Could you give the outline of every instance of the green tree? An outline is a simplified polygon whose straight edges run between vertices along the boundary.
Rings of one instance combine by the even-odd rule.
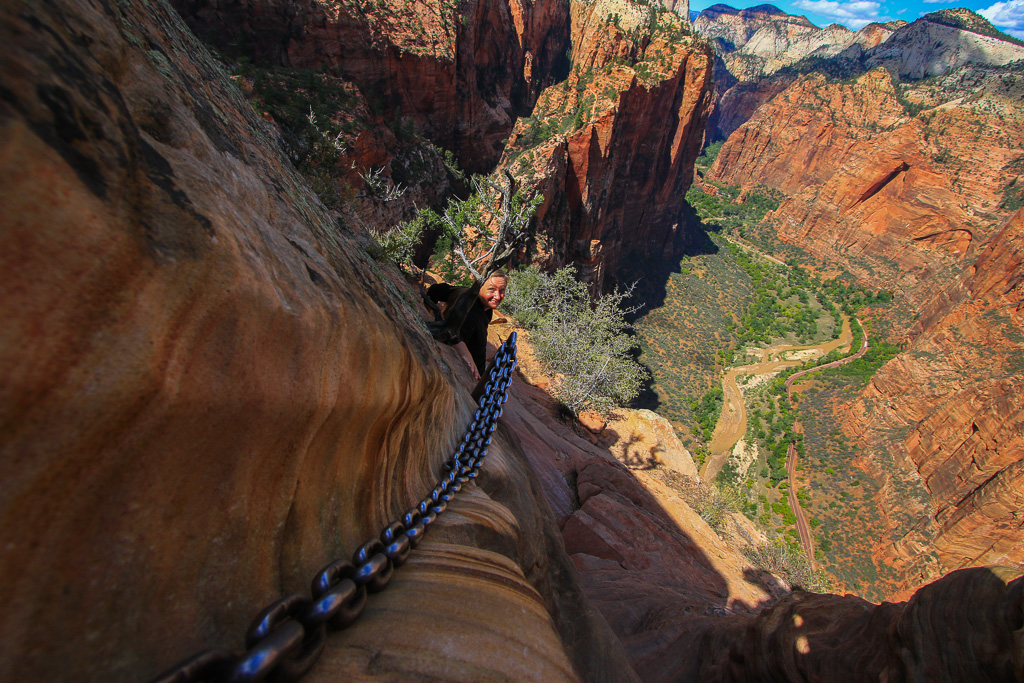
[[[515,273],[510,279],[505,309],[528,330],[540,361],[554,377],[553,389],[556,396],[573,414],[587,408],[604,413],[635,398],[648,374],[631,356],[636,344],[631,336],[632,326],[625,318],[637,309],[623,307],[623,302],[632,294],[632,287],[626,291],[615,290],[592,301],[585,285],[577,279],[574,267],[568,266],[548,276],[532,265]]]

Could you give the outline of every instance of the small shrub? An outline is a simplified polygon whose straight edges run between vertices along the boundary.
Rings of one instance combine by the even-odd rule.
[[[531,332],[531,340],[541,361],[554,377],[553,387],[556,397],[575,413],[587,408],[604,413],[635,398],[648,374],[631,356],[636,344],[630,334],[633,328],[624,317],[637,309],[623,309],[623,301],[630,296],[632,289],[624,292],[615,291],[599,297],[592,303],[585,284],[577,280],[575,269],[571,265],[549,276],[532,267],[520,270],[510,279],[507,297],[507,311]]]

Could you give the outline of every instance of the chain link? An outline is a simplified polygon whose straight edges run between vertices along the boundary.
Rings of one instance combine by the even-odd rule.
[[[452,456],[444,464],[445,473],[431,492],[399,518],[385,526],[378,538],[371,538],[354,552],[352,562],[337,559],[319,571],[311,582],[311,599],[294,593],[269,604],[255,617],[246,634],[246,652],[239,654],[219,649],[198,653],[157,677],[150,683],[254,683],[271,677],[275,681],[294,681],[305,675],[317,661],[326,643],[326,631],[344,629],[356,621],[366,605],[368,593],[380,592],[386,588],[396,568],[403,564],[426,532],[466,483],[477,477],[505,402],[516,360],[516,332],[512,333],[495,354],[494,363],[471,421]]]

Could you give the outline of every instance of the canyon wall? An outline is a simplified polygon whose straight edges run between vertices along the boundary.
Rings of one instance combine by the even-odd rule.
[[[929,505],[903,525],[891,529],[889,537],[879,543],[878,561],[905,569],[906,591],[951,569],[989,564],[1024,567],[1024,390],[1024,335],[1020,334],[1024,319],[1024,211],[1015,213],[971,266],[926,305],[910,333],[908,348],[878,372],[847,414],[846,426],[872,453],[891,451],[900,466],[916,474],[929,492]],[[888,443],[892,428],[906,428],[903,443]],[[894,493],[883,489],[880,495],[889,499]],[[937,561],[926,561],[933,551]]]
[[[569,79],[543,92],[530,118],[520,119],[501,163],[520,179],[543,193],[546,201],[537,212],[536,236],[528,257],[550,269],[572,262],[595,291],[612,287],[619,268],[630,258],[664,257],[686,239],[680,220],[686,190],[692,181],[693,162],[700,150],[711,94],[711,54],[708,45],[692,39],[687,28],[673,13],[662,12],[652,17],[651,8],[623,0],[572,3],[573,59]]]
[[[274,134],[166,3],[88,5],[59,0],[0,9],[0,206],[0,290],[5,324],[0,331],[0,679],[143,681],[192,652],[209,647],[241,648],[245,628],[258,609],[288,592],[306,593],[308,579],[326,562],[349,554],[428,491],[473,412],[469,377],[453,351],[430,340],[412,289],[390,264],[370,258],[367,239],[326,210],[288,161]],[[903,605],[874,606],[848,597],[804,595],[753,569],[654,476],[626,468],[603,444],[590,443],[557,422],[547,395],[517,378],[479,479],[464,488],[383,593],[372,596],[359,624],[329,636],[323,656],[306,680],[637,680],[740,680],[797,672],[813,680],[841,680],[867,661],[879,676],[994,679],[1021,675],[1022,581],[998,569],[948,576]]]
[[[259,0],[243,3],[223,3],[210,0],[173,0],[174,4],[198,36],[215,44],[229,58],[245,57],[262,64],[323,70],[357,84],[363,94],[384,109],[385,119],[408,118],[420,133],[441,146],[455,151],[463,167],[474,172],[488,172],[496,163],[517,117],[530,109],[542,89],[564,75],[568,38],[569,4],[567,0],[537,0],[533,1],[477,0],[462,6],[458,3],[407,2],[387,9],[370,0],[327,2],[323,0]]]
[[[968,66],[942,77],[937,83],[898,89],[889,73],[879,67],[847,83],[831,81],[818,72],[799,78],[762,106],[727,139],[707,177],[744,186],[768,185],[788,195],[774,215],[778,236],[833,264],[840,264],[869,287],[899,291],[915,308],[929,299],[935,287],[946,285],[994,234],[1009,212],[1003,207],[1005,189],[1014,183],[1019,171],[1014,170],[1024,132],[1019,94],[1024,86],[1021,73],[992,67]],[[907,113],[908,102],[923,109],[915,117]]]
[[[766,223],[766,229],[874,289],[892,290],[904,318],[894,324],[894,340],[905,339],[908,348],[880,370],[851,408],[842,410],[845,432],[860,444],[858,466],[882,485],[872,502],[888,530],[875,544],[875,564],[896,569],[902,581],[894,594],[901,596],[952,569],[995,563],[1019,566],[1021,525],[1017,512],[1021,497],[1018,381],[1022,339],[1015,325],[1020,216],[1007,220],[1019,205],[1024,79],[1020,63],[1006,65],[1022,48],[999,37],[988,22],[965,10],[945,10],[901,28],[874,48],[853,52],[808,74],[788,73],[733,88],[726,97],[747,105],[731,113],[733,122],[754,111],[726,140],[708,177],[750,188],[763,184],[787,195]],[[960,28],[940,22],[975,22]],[[849,80],[836,80],[839,73],[853,73]]]
[[[192,652],[209,647],[240,648],[246,626],[262,606],[289,592],[306,593],[309,578],[329,560],[346,556],[433,487],[444,459],[472,413],[473,403],[424,327],[409,287],[367,256],[367,239],[340,226],[292,168],[266,125],[167,5],[59,2],[0,9],[4,51],[0,58],[0,185],[3,324],[0,328],[0,600],[0,677],[4,680],[145,680]],[[331,638],[329,675],[511,677],[535,680],[632,679],[622,649],[582,594],[551,515],[520,452],[499,434],[478,485],[471,485],[363,618],[370,627]]]

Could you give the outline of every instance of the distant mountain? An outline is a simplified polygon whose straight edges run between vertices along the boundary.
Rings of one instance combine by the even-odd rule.
[[[1024,59],[1024,43],[998,31],[990,22],[968,9],[958,8],[941,10],[927,15],[893,33],[886,41],[865,53],[864,66],[869,69],[880,65],[903,80],[914,80],[943,74],[962,65],[970,63],[997,66]]]
[[[787,14],[775,6],[767,4],[741,10],[722,4],[716,4],[700,12],[694,23],[694,30],[713,41],[720,52],[727,53],[739,50],[763,27],[770,25],[792,24],[795,31],[816,29],[817,27],[805,18]]]
[[[809,57],[830,58],[852,48],[852,53],[843,56],[858,58],[866,51],[883,42],[907,22],[871,23],[856,33],[843,26],[834,23],[821,29],[802,16],[789,15],[772,5],[763,5],[739,11],[727,5],[718,4],[700,12],[694,23],[695,30],[713,41],[724,65],[732,77],[739,81],[754,81]],[[717,73],[716,77],[720,85],[720,92],[731,85],[722,73]]]
[[[966,8],[948,8],[923,16],[924,20],[995,38],[1022,46],[1024,46],[1024,42],[997,29],[985,18]]]

